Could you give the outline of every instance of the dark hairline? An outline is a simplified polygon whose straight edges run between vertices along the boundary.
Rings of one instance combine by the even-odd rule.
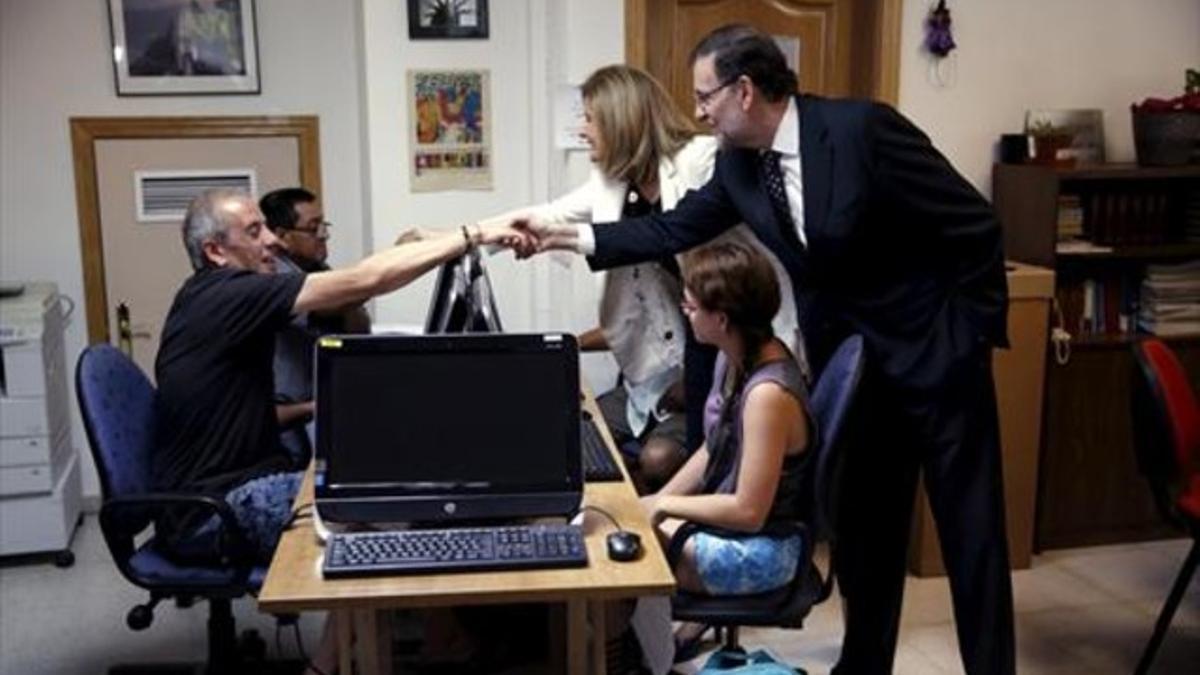
[[[264,224],[272,231],[279,228],[288,229],[293,227],[299,220],[299,215],[296,211],[296,205],[315,203],[319,200],[314,193],[302,187],[290,187],[275,190],[263,196],[259,201],[258,205],[264,217]],[[286,209],[280,208],[286,204]]]
[[[724,25],[712,30],[699,41],[689,54],[689,66],[693,67],[700,59],[713,56],[714,73],[722,84],[730,83],[744,76],[771,102],[778,102],[798,92],[798,76],[786,65],[786,59],[770,36],[749,24],[735,23]],[[744,42],[763,46],[772,61],[776,55],[784,71],[776,73],[772,70],[754,73],[755,68],[745,69],[749,64],[744,64],[740,67],[731,67],[730,56]]]

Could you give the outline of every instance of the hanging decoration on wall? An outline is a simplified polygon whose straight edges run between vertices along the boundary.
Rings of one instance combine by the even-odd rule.
[[[954,63],[957,59],[947,58],[957,46],[951,33],[951,15],[945,0],[939,0],[937,4],[931,9],[925,21],[926,36],[923,44],[930,57],[929,80],[936,87],[950,87],[955,78]]]
[[[926,22],[926,28],[925,47],[931,54],[940,59],[948,56],[950,52],[957,47],[951,32],[951,15],[945,0],[939,0],[938,4],[930,12]]]
[[[415,192],[473,189],[492,190],[492,161],[490,119],[489,70],[465,70],[443,71],[409,70],[408,83],[411,121],[409,134],[411,190]]]

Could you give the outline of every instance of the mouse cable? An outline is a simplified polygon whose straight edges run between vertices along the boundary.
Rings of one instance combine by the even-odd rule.
[[[618,532],[623,532],[625,531],[614,517],[607,511],[599,507],[591,505],[581,505],[577,512],[580,513],[586,510],[594,511],[599,513],[606,517],[611,522]]]

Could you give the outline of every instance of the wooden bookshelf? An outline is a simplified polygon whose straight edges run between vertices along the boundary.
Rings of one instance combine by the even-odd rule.
[[[1063,168],[1028,165],[995,165],[993,176],[993,199],[1002,223],[1007,257],[1054,269],[1060,304],[1066,306],[1077,300],[1080,283],[1117,284],[1120,293],[1104,287],[1098,295],[1108,312],[1115,294],[1118,318],[1148,265],[1180,263],[1200,259],[1200,241],[1190,241],[1186,205],[1200,193],[1200,165],[1146,168],[1125,163]],[[1138,335],[1118,331],[1081,333],[1078,326],[1066,326],[1073,335],[1068,363],[1058,364],[1053,349],[1048,351],[1035,537],[1036,550],[1141,540],[1169,535],[1172,531],[1160,522],[1144,478],[1138,472],[1132,444],[1129,395],[1134,365],[1130,347]],[[1083,238],[1105,248],[1091,251],[1059,244],[1059,208],[1062,203],[1082,203]],[[1200,333],[1163,337],[1178,352],[1196,387],[1200,389]],[[1124,326],[1137,321],[1125,311]]]
[[[1148,246],[1142,241],[1132,246],[1120,246],[1125,255],[1134,255],[1142,246],[1142,252],[1154,256],[1161,254],[1173,255],[1182,250],[1184,221],[1182,204],[1188,192],[1200,186],[1200,164],[1177,167],[1138,167],[1126,164],[1113,164],[1060,168],[1047,166],[996,164],[993,173],[993,199],[1004,228],[1005,251],[1008,258],[1054,268],[1056,264],[1058,204],[1061,194],[1090,195],[1130,192],[1148,192],[1165,195],[1167,201],[1162,241]],[[1133,230],[1137,229],[1136,218],[1131,214],[1123,214]],[[1085,237],[1090,228],[1085,214]]]
[[[1097,334],[1080,336],[1072,340],[1072,347],[1093,348],[1113,348],[1128,349],[1131,344],[1142,336],[1138,334]],[[1177,350],[1200,344],[1200,333],[1190,333],[1188,334],[1157,336]]]
[[[1087,262],[1098,260],[1135,260],[1145,262],[1167,262],[1200,257],[1200,242],[1171,242],[1160,244],[1124,245],[1105,247],[1111,250],[1076,251],[1072,250],[1064,251],[1061,244],[1056,246],[1055,255],[1058,263]]]

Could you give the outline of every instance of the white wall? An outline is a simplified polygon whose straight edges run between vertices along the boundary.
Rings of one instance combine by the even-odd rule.
[[[939,86],[930,74],[930,58],[921,48],[924,18],[934,0],[907,0],[904,6],[899,108],[930,135],[934,142],[979,189],[990,195],[993,150],[1000,133],[1021,132],[1026,109],[1098,108],[1103,110],[1108,161],[1134,160],[1129,105],[1150,95],[1169,97],[1182,93],[1185,67],[1200,68],[1200,3],[1196,0],[1003,0],[957,0],[948,4],[952,12],[954,37],[958,45],[944,68],[949,85]]]
[[[372,236],[377,246],[392,241],[404,227],[415,225],[444,229],[554,197],[586,179],[589,164],[585,153],[561,151],[553,148],[550,111],[555,84],[581,82],[595,67],[623,60],[622,3],[579,0],[508,0],[491,4],[489,40],[409,40],[404,4],[387,0],[364,0],[362,17],[364,92],[365,172]],[[408,126],[412,123],[406,76],[408,69],[487,69],[490,74],[490,103],[494,190],[463,190],[429,193],[410,193]],[[506,330],[584,330],[596,324],[598,300],[596,280],[581,259],[569,255],[517,263],[507,251],[487,260]],[[421,325],[427,310],[433,275],[374,302],[378,323],[405,326]],[[586,357],[584,374],[599,392],[607,388],[616,374],[610,359]]]
[[[545,197],[532,194],[534,163],[542,158],[535,150],[545,144],[545,107],[541,102],[545,79],[543,61],[532,58],[535,50],[544,52],[545,34],[535,30],[534,19],[544,17],[544,1],[516,0],[492,4],[488,40],[409,40],[404,2],[365,0],[362,16],[365,125],[370,140],[366,147],[366,177],[370,192],[369,209],[375,246],[390,243],[403,228],[414,225],[449,229]],[[489,70],[491,98],[485,101],[490,117],[493,189],[414,193],[410,191],[408,128],[413,114],[407,98],[407,70],[432,68]],[[511,255],[504,254],[489,261],[503,319],[514,326],[527,327],[532,324],[529,275],[519,273],[510,262]],[[421,324],[428,306],[431,276],[375,302],[377,320],[384,323]]]
[[[317,114],[320,118],[323,187],[326,212],[338,226],[332,246],[333,263],[356,259],[362,250],[363,232],[359,126],[355,3],[319,0],[257,0],[261,96],[157,97],[117,97],[115,93],[106,2],[99,0],[3,0],[0,4],[0,279],[50,279],[81,305],[67,331],[67,359],[73,362],[86,342],[86,322],[82,312],[83,282],[68,121],[71,116],[213,115],[276,115]],[[85,455],[84,490],[90,496],[99,492],[77,413],[73,427],[73,444]]]

